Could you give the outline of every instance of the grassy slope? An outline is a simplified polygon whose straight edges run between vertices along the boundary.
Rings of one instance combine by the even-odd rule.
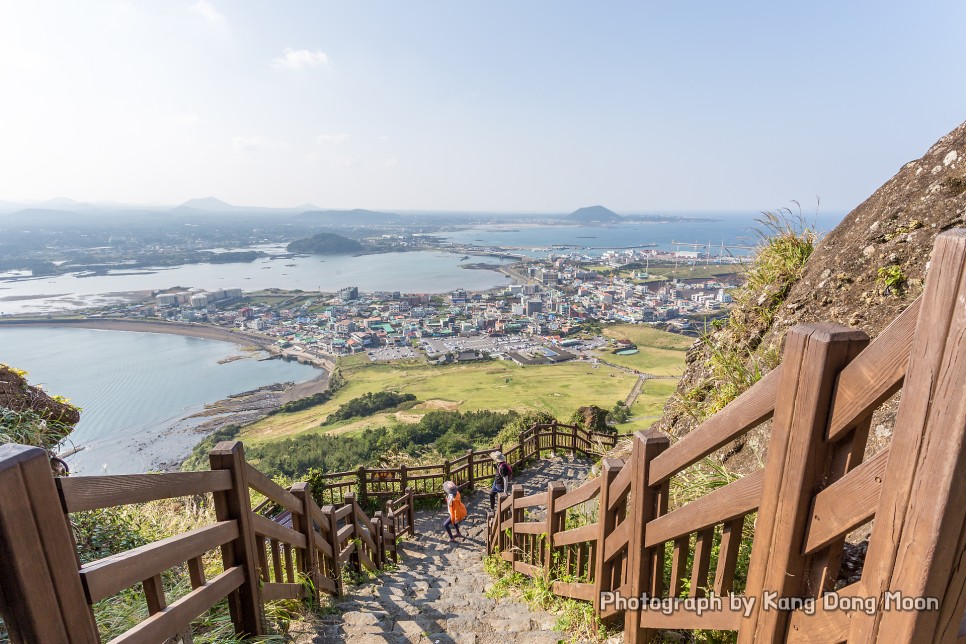
[[[665,380],[649,380],[645,383],[641,393],[631,408],[631,416],[646,418],[651,416],[653,420],[660,415],[667,400],[674,392],[677,386],[677,380]],[[639,428],[635,427],[635,431]]]
[[[595,370],[585,363],[574,362],[560,365],[522,367],[510,362],[496,361],[478,364],[437,367],[416,361],[390,364],[372,364],[363,356],[354,356],[340,362],[347,384],[326,404],[296,413],[271,416],[246,428],[241,436],[247,441],[254,442],[281,437],[316,428],[325,417],[343,403],[370,391],[392,390],[413,393],[421,401],[450,401],[457,404],[440,406],[465,411],[484,409],[497,410],[530,410],[547,411],[565,419],[581,405],[596,404],[608,408],[626,397],[635,382],[634,375],[604,365]],[[400,414],[403,420],[418,420],[418,414],[434,406],[424,404]],[[367,425],[379,425],[388,415],[353,423],[352,429],[361,429]],[[332,426],[331,431],[348,431],[344,424]]]
[[[244,429],[242,437],[251,444],[304,432],[354,433],[370,426],[381,426],[393,420],[416,423],[422,414],[433,409],[547,411],[564,420],[579,406],[594,404],[609,408],[629,394],[636,379],[634,375],[605,365],[595,370],[585,363],[575,362],[558,365],[522,367],[511,362],[497,361],[468,365],[430,366],[419,360],[372,364],[364,354],[340,359],[341,370],[348,383],[326,404],[296,413],[271,416]],[[685,350],[693,343],[690,338],[638,325],[620,325],[606,328],[604,334],[616,338],[628,338],[637,344],[642,352],[632,356],[616,356],[606,352],[602,357],[606,360],[626,367],[659,375],[678,374],[683,370]],[[365,393],[386,390],[415,394],[421,403],[411,409],[377,414],[368,418],[351,420],[320,428],[319,424],[342,404]],[[632,416],[650,416],[658,414],[668,396],[674,391],[676,380],[648,381],[632,409]]]
[[[695,341],[691,338],[655,329],[645,325],[616,325],[603,328],[604,336],[616,339],[628,339],[637,345],[640,350],[638,354],[622,356],[606,352],[601,354],[601,358],[608,362],[655,375],[681,375],[685,364],[684,360],[686,351]]]

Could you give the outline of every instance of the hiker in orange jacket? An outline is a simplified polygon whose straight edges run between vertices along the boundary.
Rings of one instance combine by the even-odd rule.
[[[465,538],[459,531],[459,523],[465,519],[467,512],[465,507],[461,500],[460,493],[457,485],[451,481],[447,481],[443,483],[443,490],[446,495],[446,499],[448,511],[448,516],[443,525],[452,543],[456,541],[451,528],[455,528],[456,537]]]

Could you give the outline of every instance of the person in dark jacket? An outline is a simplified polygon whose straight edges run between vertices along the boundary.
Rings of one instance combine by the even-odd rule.
[[[495,508],[496,500],[499,494],[505,493],[509,495],[510,489],[510,479],[512,472],[504,454],[500,451],[496,451],[491,454],[491,458],[494,460],[495,474],[490,493],[490,506],[492,511]]]

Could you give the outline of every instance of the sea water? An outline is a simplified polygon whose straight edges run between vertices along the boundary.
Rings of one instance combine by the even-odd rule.
[[[176,286],[212,290],[238,287],[246,291],[274,288],[332,292],[354,285],[362,291],[387,291],[440,293],[462,288],[470,290],[486,290],[509,282],[502,273],[492,270],[465,269],[460,266],[474,263],[503,264],[498,258],[474,256],[464,259],[459,254],[424,251],[353,256],[349,255],[313,256],[274,259],[267,257],[248,263],[218,264],[190,264],[171,268],[118,270],[105,275],[86,276],[75,274],[25,279],[11,275],[0,277],[0,314],[46,313],[109,304],[120,300],[110,294],[169,289]]]
[[[262,354],[254,353],[249,358],[218,364],[224,357],[247,354],[233,343],[167,334],[44,327],[20,328],[0,328],[0,362],[28,371],[30,384],[42,384],[47,393],[65,396],[82,409],[81,420],[63,448],[84,447],[66,459],[73,472],[88,475],[138,473],[184,458],[203,436],[177,421],[227,396],[278,382],[304,382],[321,374],[320,370],[310,366],[279,360],[258,361]]]

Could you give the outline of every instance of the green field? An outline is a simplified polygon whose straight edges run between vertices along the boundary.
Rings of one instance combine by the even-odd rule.
[[[647,380],[639,396],[631,408],[631,417],[647,418],[660,415],[667,400],[677,387],[678,381],[670,379],[663,379],[659,380]],[[642,423],[647,426],[655,419]],[[638,423],[633,423],[636,432]]]
[[[643,284],[669,280],[673,278],[682,279],[723,277],[739,273],[742,269],[742,265],[730,264],[714,264],[706,265],[700,264],[692,266],[683,263],[676,268],[672,265],[664,266],[657,266],[653,264],[649,267],[650,278],[638,281]],[[625,274],[630,275],[632,271]]]
[[[593,404],[609,408],[629,394],[636,380],[636,375],[605,365],[594,368],[585,362],[523,367],[508,361],[494,361],[470,365],[431,366],[419,361],[384,364],[371,363],[363,354],[340,360],[341,369],[347,383],[329,402],[314,408],[293,413],[271,416],[243,429],[243,439],[257,442],[317,429],[318,425],[341,404],[366,392],[390,390],[415,394],[421,404],[398,415],[401,419],[413,422],[429,409],[480,410],[546,411],[564,420],[580,406]],[[377,424],[389,415],[381,415],[351,424],[353,429],[361,429],[367,424]],[[338,432],[351,429],[344,423],[325,430]]]
[[[643,324],[622,324],[605,327],[603,331],[606,337],[617,339],[628,339],[637,345],[640,349],[646,348],[667,349],[681,351],[686,351],[694,342],[693,338],[660,330]]]
[[[639,353],[632,355],[617,355],[609,352],[600,353],[601,359],[620,366],[655,375],[681,375],[684,371],[686,350],[694,343],[693,338],[663,331],[644,325],[627,325],[606,326],[602,331],[606,337],[616,339],[626,339],[638,346]]]

